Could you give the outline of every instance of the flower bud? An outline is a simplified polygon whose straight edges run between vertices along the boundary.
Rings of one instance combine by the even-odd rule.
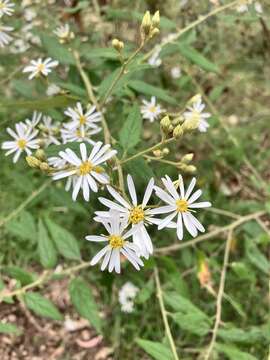
[[[47,172],[51,169],[50,168],[49,164],[45,162],[41,162],[39,166],[40,170],[45,171],[43,172]]]
[[[124,44],[123,42],[118,40],[119,39],[113,39],[112,41],[112,45],[115,49],[115,50],[119,52],[124,48]]]
[[[181,160],[181,162],[185,163],[189,163],[193,159],[194,155],[193,153],[189,153],[189,154],[184,155]]]
[[[202,98],[201,94],[197,94],[195,95],[190,99],[189,100],[187,104],[188,106],[192,105],[192,104],[197,102],[198,101]]]
[[[163,155],[168,155],[170,152],[169,148],[164,148],[162,151]]]
[[[36,157],[32,156],[28,156],[25,158],[28,165],[32,168],[39,168],[41,162]]]
[[[195,173],[197,170],[198,169],[194,166],[192,165],[188,165],[185,167],[185,171],[191,174]]]
[[[146,12],[143,17],[141,25],[141,30],[144,35],[147,36],[149,35],[152,25],[150,13],[151,12],[147,11]]]
[[[154,150],[153,153],[155,157],[161,157],[162,156],[162,152],[159,148],[158,150]]]
[[[151,30],[151,32],[150,36],[152,37],[159,34],[160,32],[158,28],[153,28],[155,29]]]
[[[178,125],[174,128],[173,133],[173,137],[176,139],[180,138],[183,134],[183,130],[181,125]]]
[[[160,24],[160,16],[159,11],[156,11],[152,18],[152,25],[153,27],[157,27],[158,28]]]
[[[161,128],[164,132],[168,132],[169,128],[171,124],[171,122],[168,115],[167,115],[161,119],[160,124]]]
[[[35,153],[35,157],[39,160],[43,161],[46,160],[46,155],[44,150],[42,149],[38,149]]]

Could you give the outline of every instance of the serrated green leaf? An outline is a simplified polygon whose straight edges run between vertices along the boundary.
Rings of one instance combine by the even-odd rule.
[[[128,82],[128,86],[139,93],[151,96],[155,96],[159,99],[164,101],[170,104],[175,105],[177,104],[177,101],[172,97],[164,90],[161,88],[151,85],[148,84],[143,81],[139,80],[131,80]]]
[[[211,72],[219,73],[220,71],[218,66],[214,63],[209,60],[203,55],[194,48],[185,44],[179,44],[178,47],[180,52],[186,59],[190,60],[190,61],[206,71]]]
[[[31,292],[29,292],[24,295],[24,301],[27,307],[31,310],[37,315],[55,320],[63,320],[63,316],[51,301],[41,295],[42,294]]]
[[[55,266],[57,262],[57,254],[54,243],[53,242],[49,236],[48,232],[42,220],[40,219],[39,218],[38,229],[38,251],[40,259],[40,261],[43,267],[47,268],[51,268]]]
[[[77,278],[72,280],[69,286],[69,292],[71,299],[71,301],[80,315],[88,320],[91,325],[93,325],[98,332],[101,332],[101,319],[99,315],[97,306],[91,290],[87,283],[81,278]]]
[[[20,282],[22,286],[32,283],[35,279],[35,275],[28,272],[21,268],[17,266],[6,266],[8,267],[4,267],[3,272],[7,274],[11,277],[19,281],[21,281]]]
[[[174,358],[172,352],[169,347],[168,347],[161,343],[142,339],[136,339],[136,343],[148,354],[154,359],[157,360],[173,360]]]
[[[124,165],[128,172],[132,174],[133,176],[139,178],[137,179],[142,179],[146,183],[148,182],[150,178],[154,176],[154,174],[151,168],[144,159],[143,157],[139,157],[141,158],[137,158],[125,164]]]
[[[15,325],[10,323],[6,323],[0,322],[0,333],[5,334],[10,334],[18,336],[19,335],[22,333],[22,330],[20,329]]]
[[[128,151],[130,149],[136,146],[140,140],[141,131],[142,127],[142,119],[138,105],[135,104],[132,109],[131,109],[127,119],[124,124],[121,130],[119,135],[120,143],[124,150]]]
[[[79,247],[77,241],[73,235],[68,231],[51,220],[47,218],[46,219],[46,224],[48,228],[55,245],[59,253],[64,257],[68,259],[76,260],[80,260],[81,257]]]

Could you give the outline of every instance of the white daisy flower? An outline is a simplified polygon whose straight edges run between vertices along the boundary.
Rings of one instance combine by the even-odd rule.
[[[53,83],[49,85],[46,91],[46,95],[48,96],[52,96],[56,95],[60,93],[61,89],[59,86]]]
[[[161,49],[159,46],[148,60],[148,64],[152,66],[153,67],[159,67],[162,63],[162,61],[160,57],[159,57]]]
[[[12,40],[13,38],[6,32],[10,32],[13,31],[13,27],[8,26],[4,26],[0,25],[0,47],[2,47],[2,48],[9,44]]]
[[[141,107],[141,114],[142,114],[144,119],[147,119],[151,121],[149,122],[154,122],[159,116],[164,111],[159,104],[156,103],[156,98],[157,97],[153,96],[151,97],[151,101],[149,102],[143,99],[143,101],[142,99],[143,104]]]
[[[41,75],[46,77],[51,72],[54,67],[58,66],[59,62],[55,61],[50,58],[43,60],[40,58],[37,60],[31,60],[29,66],[27,66],[23,69],[23,73],[31,73],[28,78],[30,80]]]
[[[43,121],[41,125],[40,123],[40,129],[42,130],[43,140],[45,140],[45,141],[47,148],[50,144],[59,145],[60,145],[60,141],[57,139],[56,135],[58,131],[58,126],[56,126],[53,122],[52,118],[49,116],[43,116]]]
[[[77,102],[75,109],[70,107],[63,113],[72,119],[71,123],[66,124],[66,128],[72,129],[76,129],[79,128],[82,134],[86,126],[93,129],[97,129],[98,127],[95,122],[101,122],[101,113],[96,111],[96,107],[94,106],[90,107],[84,112],[83,108],[80,102]]]
[[[7,133],[15,139],[12,141],[6,141],[2,143],[2,149],[8,150],[5,155],[7,156],[10,154],[15,153],[13,158],[13,162],[16,163],[23,152],[26,152],[27,155],[31,155],[32,152],[31,149],[39,149],[38,140],[34,138],[38,135],[38,130],[34,130],[25,124],[21,122],[16,124],[15,123],[16,132],[9,128],[7,128]]]
[[[157,196],[166,203],[166,205],[152,210],[152,213],[157,214],[161,214],[170,213],[170,215],[166,216],[158,226],[159,230],[165,227],[177,216],[177,223],[174,224],[177,229],[177,235],[179,240],[183,240],[183,229],[185,225],[188,232],[194,237],[198,236],[198,231],[204,232],[205,230],[203,226],[192,213],[193,209],[209,207],[211,206],[211,202],[195,202],[203,193],[200,189],[196,191],[191,195],[196,183],[196,178],[192,179],[185,193],[183,180],[181,175],[179,175],[179,194],[177,191],[171,179],[167,175],[161,179],[167,191],[166,191],[155,185],[155,191]]]
[[[64,145],[65,144],[69,142],[86,142],[92,145],[93,145],[97,142],[91,139],[92,135],[99,133],[102,130],[99,126],[94,129],[84,126],[82,130],[82,132],[80,128],[68,128],[68,124],[63,124],[64,128],[61,129],[61,134]]]
[[[133,233],[138,229],[133,228],[125,232],[125,230],[127,223],[124,219],[120,219],[120,217],[116,214],[107,221],[103,223],[109,235],[103,235],[99,236],[93,235],[86,236],[86,240],[96,242],[105,242],[108,244],[94,256],[90,263],[92,266],[96,264],[103,258],[101,267],[101,271],[104,271],[108,266],[108,271],[112,272],[114,269],[116,273],[121,273],[121,264],[120,255],[122,255],[129,260],[136,270],[140,270],[143,265],[142,261],[138,255],[138,248],[132,243],[126,240],[128,238],[133,235]]]
[[[180,78],[182,73],[181,72],[181,68],[179,66],[175,66],[171,68],[171,77],[174,79],[178,79]]]
[[[154,186],[154,179],[151,178],[146,188],[141,205],[138,203],[136,191],[132,177],[128,174],[127,179],[127,183],[131,201],[127,201],[115,190],[111,186],[107,186],[108,191],[117,202],[114,202],[102,197],[99,198],[99,201],[108,208],[119,212],[120,216],[130,223],[132,227],[137,228],[137,232],[133,236],[133,242],[137,245],[140,250],[140,255],[148,259],[149,255],[153,253],[153,245],[150,237],[147,231],[146,226],[149,224],[156,223],[152,216],[152,210],[146,207],[152,193]],[[97,221],[102,221],[110,216],[110,212],[96,212],[97,217],[93,219]]]
[[[10,15],[12,15],[14,11],[13,7],[15,6],[14,3],[11,3],[10,0],[0,0],[0,18],[4,15],[12,16]]]
[[[63,24],[65,25],[61,25],[54,30],[54,34],[58,37],[60,42],[63,43],[67,42],[69,40],[74,38],[74,34],[70,29],[70,28],[69,24]]]
[[[121,310],[124,312],[128,313],[132,313],[134,310],[134,299],[136,296],[139,290],[139,288],[134,285],[134,284],[130,282],[126,282],[121,288],[119,291],[118,296],[119,302],[121,306]]]
[[[108,184],[108,176],[105,171],[100,165],[105,162],[116,154],[118,152],[115,150],[110,150],[110,145],[102,145],[102,142],[97,142],[93,147],[91,152],[89,156],[87,154],[87,149],[85,144],[83,143],[80,144],[80,148],[81,158],[78,157],[71,149],[67,149],[59,153],[59,156],[66,160],[68,166],[69,164],[71,168],[58,172],[53,175],[53,179],[56,180],[76,175],[77,177],[75,185],[73,187],[72,199],[75,201],[78,195],[80,189],[82,188],[83,192],[83,196],[86,201],[89,201],[90,195],[90,190],[97,192],[98,188],[96,181],[102,184]]]
[[[188,121],[192,119],[194,119],[198,120],[198,130],[201,132],[206,132],[209,126],[210,126],[206,119],[212,116],[211,115],[210,113],[203,112],[205,105],[202,101],[201,97],[199,97],[198,100],[194,101],[191,105],[186,108],[189,110],[183,113],[186,121]]]

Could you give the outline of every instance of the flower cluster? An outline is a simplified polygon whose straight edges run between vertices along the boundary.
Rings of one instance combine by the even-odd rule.
[[[185,227],[191,236],[196,237],[199,232],[204,232],[205,230],[203,226],[192,213],[196,213],[196,209],[212,206],[210,202],[196,202],[203,193],[200,189],[192,193],[196,184],[196,178],[192,179],[186,191],[185,190],[182,176],[180,174],[175,184],[167,175],[161,179],[164,187],[164,189],[154,184],[154,178],[150,179],[145,191],[142,202],[139,202],[132,177],[128,174],[127,179],[127,183],[130,199],[126,199],[117,191],[111,186],[107,184],[107,189],[113,200],[102,197],[98,199],[103,205],[107,207],[108,211],[97,211],[94,220],[102,224],[105,228],[108,234],[100,236],[94,235],[86,236],[87,240],[95,242],[106,242],[105,247],[96,254],[90,264],[94,265],[102,259],[101,271],[108,267],[109,272],[115,271],[120,274],[120,257],[121,253],[138,271],[143,265],[141,257],[148,259],[153,253],[153,244],[149,232],[150,225],[157,225],[158,231],[166,227],[176,229],[177,236],[179,240],[183,239]],[[166,204],[162,206],[149,205],[149,201],[153,193]],[[165,218],[156,218],[155,215],[161,215],[166,214]],[[125,239],[132,237],[132,242]]]

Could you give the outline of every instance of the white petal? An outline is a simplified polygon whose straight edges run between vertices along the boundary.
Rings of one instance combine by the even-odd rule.
[[[72,196],[73,201],[76,201],[81,185],[82,181],[82,176],[80,176],[77,180],[74,187],[73,191]]]
[[[189,208],[203,208],[210,207],[213,205],[209,202],[200,202],[198,203],[194,203],[189,205]]]
[[[177,236],[179,240],[182,240],[183,238],[183,228],[182,217],[181,213],[178,213],[177,226]]]
[[[154,189],[157,196],[162,200],[167,203],[171,205],[174,205],[175,203],[175,199],[162,189],[156,186],[154,186]]]
[[[86,201],[89,201],[90,194],[88,180],[87,182],[87,177],[85,176],[83,176],[82,183],[83,192],[83,196]]]
[[[132,204],[135,206],[137,206],[137,198],[135,186],[132,178],[131,175],[128,174],[127,179],[128,188],[129,192],[130,195],[132,200]]]
[[[94,242],[100,242],[107,241],[106,237],[103,236],[89,235],[85,237],[86,240]]]
[[[99,262],[99,261],[110,248],[110,247],[111,246],[107,245],[94,256],[90,263],[92,266]]]
[[[101,271],[104,271],[107,266],[109,262],[112,250],[111,247],[107,252],[103,260],[101,267]]]
[[[190,220],[199,231],[204,232],[205,232],[205,228],[203,226],[192,213],[188,212],[188,216]]]
[[[112,209],[118,210],[118,211],[126,213],[128,211],[125,208],[120,205],[118,205],[118,204],[111,201],[105,198],[101,197],[99,197],[99,201],[104,205],[109,208]]]
[[[177,200],[179,199],[179,196],[172,181],[169,177],[169,176],[166,175],[165,177],[166,179],[163,178],[162,180],[167,189],[176,201]]]
[[[175,216],[177,213],[176,211],[174,212],[163,219],[163,220],[158,226],[158,230],[160,230],[167,226]]]
[[[191,181],[185,194],[185,199],[187,200],[190,195],[192,192],[195,186],[196,182],[196,178],[194,176]]]
[[[154,186],[154,180],[152,177],[148,183],[143,199],[142,204],[143,209],[147,204],[152,194],[152,193]]]
[[[108,184],[107,188],[110,193],[114,198],[116,200],[122,205],[126,208],[129,209],[131,209],[131,207],[129,203],[116,191],[109,185]]]
[[[180,174],[178,179],[179,183],[180,193],[182,199],[184,199],[185,194],[184,185],[183,179],[181,175]]]
[[[80,149],[82,160],[85,162],[87,159],[87,152],[86,145],[83,143],[80,144]]]
[[[188,203],[189,204],[191,204],[199,198],[202,194],[202,190],[198,189],[200,190],[198,190],[189,198]]]
[[[194,237],[196,237],[198,233],[197,229],[196,228],[192,222],[190,220],[186,212],[183,212],[182,214],[185,226],[189,233]]]
[[[165,205],[167,206],[164,206],[156,208],[149,210],[147,211],[152,215],[157,214],[161,214],[168,213],[172,211],[175,211],[176,210],[176,206],[174,205],[175,206],[169,205]]]

